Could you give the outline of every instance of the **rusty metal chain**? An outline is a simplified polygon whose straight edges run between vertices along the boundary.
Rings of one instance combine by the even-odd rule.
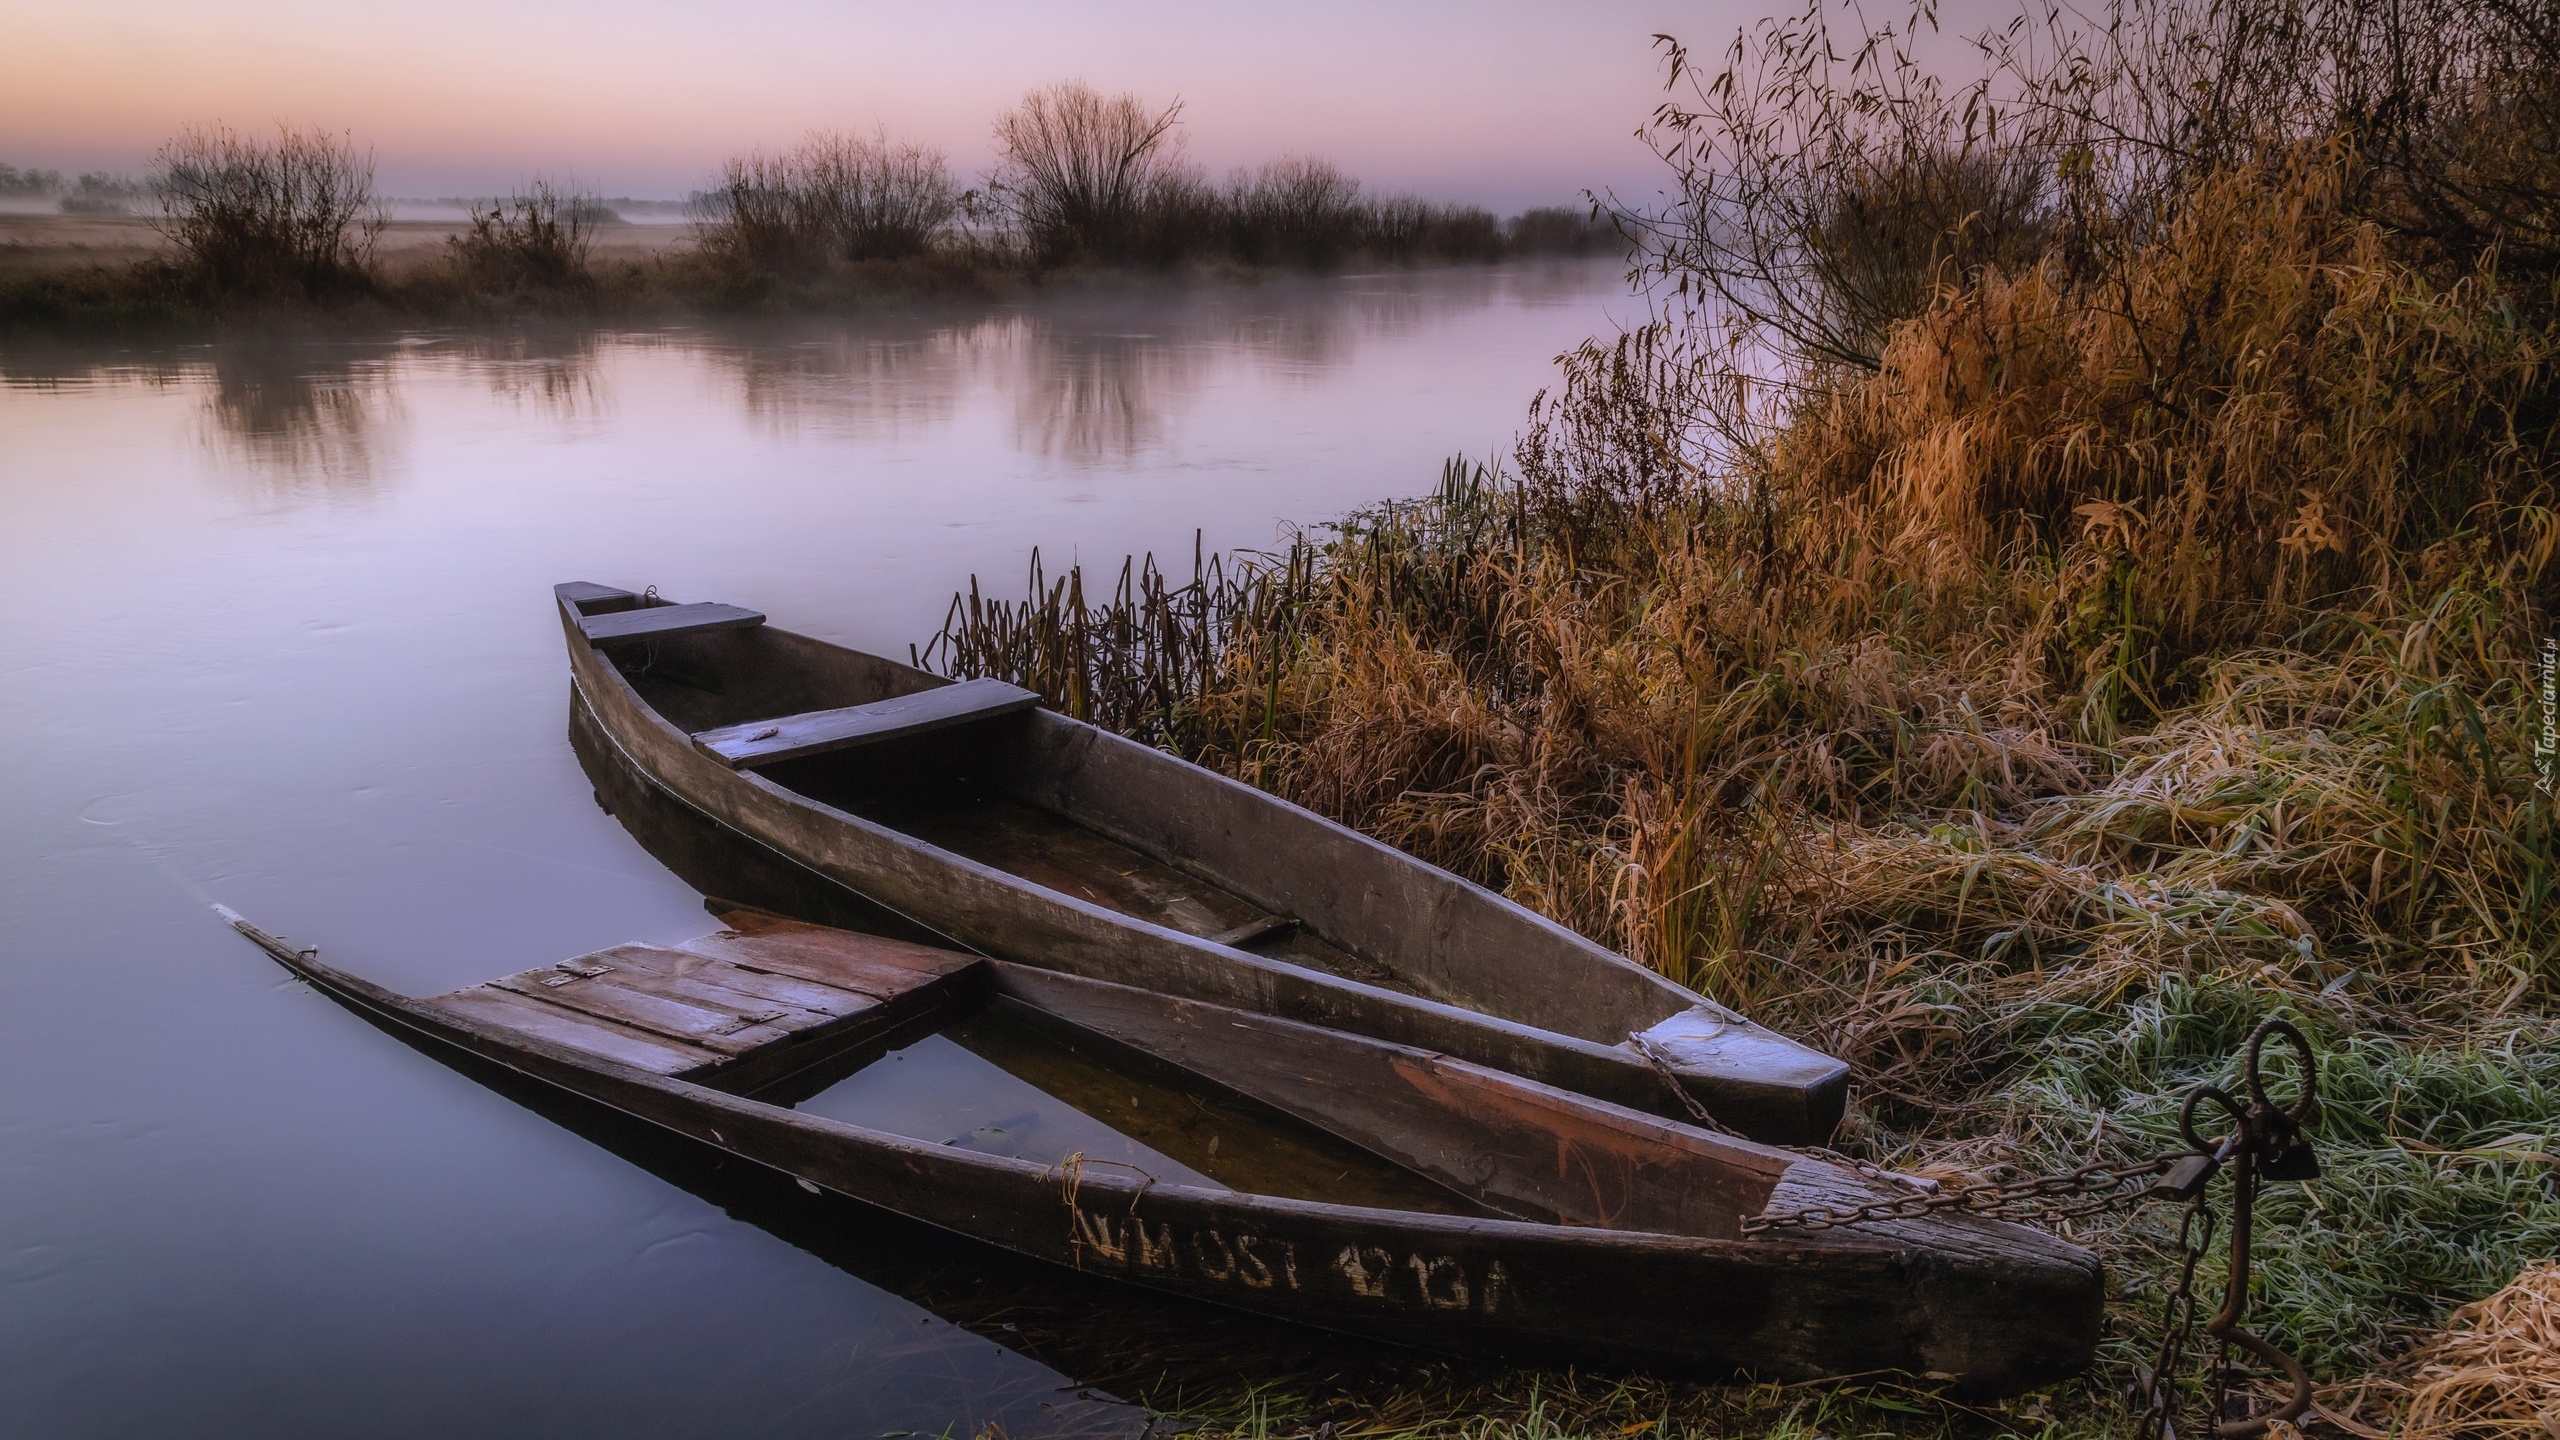
[[[1716,1133],[1731,1135],[1737,1134],[1717,1119],[1683,1082],[1673,1066],[1656,1044],[1639,1032],[1629,1032],[1629,1040],[1663,1080],[1671,1092],[1691,1115],[1694,1123]]]
[[[2223,1304],[2203,1329],[2220,1351],[2215,1369],[2213,1434],[2220,1440],[2254,1440],[2277,1422],[2294,1422],[2311,1406],[2312,1382],[2298,1359],[2240,1325],[2248,1312],[2254,1203],[2263,1181],[2305,1181],[2319,1176],[2320,1164],[2304,1129],[2317,1106],[2317,1063],[2307,1038],[2287,1020],[2268,1019],[2251,1032],[2241,1060],[2243,1099],[2209,1083],[2195,1086],[2182,1102],[2178,1125],[2187,1148],[2130,1165],[2089,1164],[2068,1172],[1935,1193],[1882,1198],[1847,1208],[1817,1205],[1749,1217],[1740,1227],[1746,1236],[1781,1230],[1815,1231],[1951,1211],[2010,1220],[2060,1220],[2132,1207],[2157,1199],[2182,1200],[2178,1279],[2164,1303],[2160,1338],[2151,1367],[2137,1369],[2131,1398],[2141,1409],[2137,1440],[2176,1440],[2177,1373],[2196,1332],[2195,1271],[2212,1244],[2217,1223],[2210,1201],[2211,1181],[2227,1167],[2232,1175],[2230,1246]],[[2224,1419],[2230,1379],[2240,1371],[2229,1361],[2240,1350],[2283,1372],[2292,1390],[2287,1402],[2272,1411]],[[2277,1105],[2266,1092],[2261,1061],[2270,1039],[2283,1039],[2298,1060],[2298,1093],[2290,1105]],[[2198,1111],[2208,1103],[2228,1116],[2232,1129],[2218,1138],[2203,1134]]]
[[[2160,1339],[2150,1367],[2137,1367],[2129,1398],[2141,1407],[2136,1430],[2137,1440],[2175,1440],[2173,1416],[2176,1408],[2175,1378],[2194,1330],[2196,1315],[2193,1282],[2198,1264],[2211,1247],[2216,1221],[2201,1191],[2188,1204],[2181,1220],[2179,1239],[2180,1266],[2177,1280],[2163,1304]]]
[[[1748,1236],[1782,1229],[1816,1231],[1879,1221],[1914,1218],[1950,1211],[2007,1219],[2066,1219],[2130,1206],[2152,1198],[2153,1188],[2127,1189],[2129,1185],[2158,1176],[2175,1166],[2183,1156],[2167,1155],[2132,1164],[2095,1163],[2058,1174],[1880,1199],[1850,1207],[1809,1206],[1782,1212],[1767,1212],[1744,1220],[1741,1231]]]

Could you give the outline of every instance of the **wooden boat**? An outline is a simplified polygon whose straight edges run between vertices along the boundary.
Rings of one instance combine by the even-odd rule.
[[[1041,707],[1032,693],[989,680],[961,682],[782,630],[740,606],[675,603],[580,581],[555,589],[573,672],[572,735],[656,792],[788,862],[812,888],[858,894],[912,936],[995,957],[1410,1044],[1662,1115],[1711,1114],[1715,1123],[1763,1140],[1796,1144],[1826,1137],[1841,1113],[1848,1069],[1486,890],[1259,791]],[[806,920],[839,919],[815,896],[756,899]]]
[[[840,1194],[1045,1261],[1277,1317],[1438,1350],[1709,1377],[1792,1379],[1898,1370],[1974,1393],[2005,1392],[2075,1373],[2091,1359],[2101,1316],[2101,1266],[2091,1253],[2025,1227],[1954,1214],[1822,1232],[1741,1233],[1741,1221],[1768,1208],[1863,1203],[1888,1185],[1825,1162],[1620,1107],[1422,1049],[1085,977],[736,911],[727,930],[679,946],[623,945],[427,1000],[392,994],[224,911],[225,918],[321,992],[428,1047],[480,1058],[791,1176],[813,1192]],[[866,1111],[812,1111],[930,1046],[956,1044],[1070,1102],[1077,1114],[1138,1146],[1131,1159],[1011,1154],[867,1123]]]

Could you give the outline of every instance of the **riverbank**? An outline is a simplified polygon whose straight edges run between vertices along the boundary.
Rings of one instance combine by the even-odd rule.
[[[546,319],[634,323],[719,314],[827,312],[904,299],[987,297],[1022,293],[1043,281],[1072,280],[1072,274],[1039,276],[1018,262],[997,254],[952,250],[894,260],[839,262],[787,277],[740,269],[704,252],[689,225],[602,224],[585,231],[586,250],[570,269],[546,276],[492,275],[462,248],[472,233],[467,221],[399,220],[384,225],[369,264],[318,293],[290,288],[229,289],[206,282],[146,217],[0,214],[0,336],[165,333],[361,332],[401,324],[468,325]]]
[[[998,677],[1444,865],[1853,1065],[1841,1151],[1957,1189],[2148,1161],[2185,1149],[2180,1103],[2198,1085],[2236,1086],[2236,1051],[2268,1020],[2299,1026],[2320,1054],[2316,1181],[2273,1185],[2256,1201],[2249,1328],[2307,1365],[2330,1433],[2472,1436],[2452,1402],[2421,1404],[2438,1330],[2560,1249],[2560,909],[2550,666],[2560,609],[2560,250],[2509,245],[2344,131],[2285,136],[2273,122],[2180,169],[2092,160],[2085,128],[2035,129],[2089,92],[2070,69],[1995,127],[2002,144],[1939,171],[1974,119],[1957,105],[1888,140],[1807,120],[1873,112],[1872,91],[1751,86],[1832,44],[1814,26],[1764,31],[1766,70],[1692,79],[1664,148],[1681,194],[1644,265],[1668,313],[1571,354],[1499,465],[1452,462],[1430,496],[1372,507],[1191,575],[1067,570],[992,602],[974,582],[921,653],[950,675]],[[1728,1393],[1537,1374],[1284,1385],[1187,1401],[1232,1434],[1495,1436],[2136,1433],[2126,1383],[2150,1363],[2186,1266],[2175,1206],[2059,1221],[2110,1267],[2110,1334],[2087,1378],[1986,1410],[1875,1382]],[[2480,1379],[2465,1404],[2530,1416],[2560,1382],[2548,1359]],[[2550,150],[2498,149],[2502,178],[2540,224],[2560,212]],[[2091,172],[2113,191],[2017,203],[1999,184]],[[2188,36],[2237,68],[2282,70],[2249,36]],[[2182,1430],[2205,1419],[2207,1356],[2189,1347]],[[1803,155],[1749,151],[1767,133],[1850,136]],[[2466,12],[2483,65],[2513,50],[2487,12]],[[2217,1252],[2192,1269],[2205,1314],[2231,1271]],[[2261,1411],[2284,1393],[2260,1366],[2236,1387]],[[2504,82],[2546,104],[2554,66]]]
[[[179,254],[152,216],[141,214],[79,215],[32,209],[0,209],[0,284],[34,276],[149,263],[175,263]],[[376,243],[376,257],[389,269],[402,270],[442,260],[454,242],[470,232],[468,217],[458,213],[451,218],[390,220]],[[693,247],[692,227],[681,223],[647,224],[607,223],[591,229],[594,259],[608,263],[650,262]]]
[[[743,266],[703,249],[691,225],[602,225],[592,228],[593,249],[566,277],[538,282],[489,278],[458,248],[471,232],[464,222],[407,219],[385,225],[372,267],[322,295],[288,292],[226,293],[204,285],[148,220],[140,217],[0,214],[0,338],[76,340],[83,336],[360,334],[411,325],[474,326],[544,323],[644,324],[721,317],[821,315],[916,303],[1027,299],[1033,295],[1265,283],[1297,277],[1479,267],[1515,258],[1502,252],[1475,259],[1380,262],[1358,255],[1325,269],[1219,260],[1139,267],[1086,264],[1040,267],[1011,250],[956,245],[897,259],[835,261],[784,274]],[[1531,250],[1520,259],[1580,265],[1590,257]]]

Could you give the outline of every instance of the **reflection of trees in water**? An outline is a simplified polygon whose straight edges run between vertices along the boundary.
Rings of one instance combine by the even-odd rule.
[[[697,346],[737,377],[745,411],[771,432],[788,435],[814,425],[887,441],[913,437],[952,424],[968,389],[984,387],[1008,408],[1016,447],[1079,466],[1123,462],[1167,443],[1179,416],[1223,367],[1241,367],[1269,378],[1310,378],[1347,364],[1365,336],[1409,334],[1426,321],[1492,304],[1514,283],[1497,272],[1474,270],[1279,280],[1256,286],[1160,286],[1051,296],[993,314],[877,316],[730,329],[672,342]]]
[[[467,374],[486,383],[492,396],[561,422],[601,420],[611,409],[599,362],[603,338],[592,329],[459,338],[447,353],[459,357]]]
[[[958,377],[951,374],[945,329],[909,319],[866,320],[824,329],[798,326],[786,331],[732,332],[700,342],[711,359],[737,376],[746,413],[771,433],[787,436],[807,427],[838,430],[865,438],[894,441],[938,429],[949,422],[957,405]]]
[[[1207,358],[1196,347],[1160,333],[1099,332],[1015,315],[982,323],[966,335],[966,346],[976,364],[993,371],[998,384],[1011,392],[1014,444],[1045,456],[1085,464],[1132,458],[1157,444],[1169,428],[1168,413],[1197,388]]]
[[[90,347],[31,348],[0,356],[0,382],[15,388],[137,388],[196,392],[201,396],[196,440],[235,473],[249,478],[260,498],[271,501],[368,492],[392,463],[388,440],[407,420],[395,381],[401,346],[393,341],[326,344],[262,341],[100,354]]]
[[[1168,443],[1184,414],[1222,373],[1273,386],[1312,381],[1349,363],[1365,339],[1412,336],[1436,323],[1501,303],[1531,306],[1579,302],[1614,275],[1605,261],[1489,269],[1464,268],[1272,281],[1253,286],[1168,284],[1056,292],[991,312],[985,306],[625,335],[581,330],[339,342],[275,341],[134,347],[26,342],[0,353],[0,384],[26,388],[133,385],[201,391],[200,440],[270,501],[368,492],[398,466],[408,413],[401,397],[413,373],[445,379],[457,369],[498,397],[552,422],[602,422],[611,413],[605,351],[668,351],[736,378],[747,414],[779,436],[814,426],[868,440],[920,440],[950,427],[973,391],[992,397],[1017,448],[1084,466],[1124,463]]]
[[[389,347],[363,347],[372,352],[324,356],[299,346],[279,350],[256,346],[216,353],[211,365],[199,432],[206,446],[244,472],[268,501],[281,501],[370,491],[387,468],[388,439],[408,418],[395,383]]]

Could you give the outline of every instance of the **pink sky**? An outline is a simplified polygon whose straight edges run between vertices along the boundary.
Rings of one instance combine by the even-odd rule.
[[[1631,136],[1659,93],[1651,33],[1669,28],[1703,49],[1717,48],[1767,0],[1579,0],[1575,3],[1066,4],[734,0],[721,4],[454,1],[394,6],[314,0],[97,0],[13,6],[0,52],[0,162],[141,171],[158,141],[182,123],[218,119],[246,128],[285,120],[347,130],[376,152],[382,189],[402,196],[495,192],[531,175],[571,176],[607,194],[678,197],[703,182],[726,153],[790,143],[811,127],[888,128],[940,147],[972,179],[987,162],[989,121],[1030,87],[1068,77],[1162,101],[1184,97],[1190,153],[1213,173],[1291,152],[1326,155],[1376,187],[1514,209],[1570,201],[1587,185],[1652,188],[1652,163]]]

